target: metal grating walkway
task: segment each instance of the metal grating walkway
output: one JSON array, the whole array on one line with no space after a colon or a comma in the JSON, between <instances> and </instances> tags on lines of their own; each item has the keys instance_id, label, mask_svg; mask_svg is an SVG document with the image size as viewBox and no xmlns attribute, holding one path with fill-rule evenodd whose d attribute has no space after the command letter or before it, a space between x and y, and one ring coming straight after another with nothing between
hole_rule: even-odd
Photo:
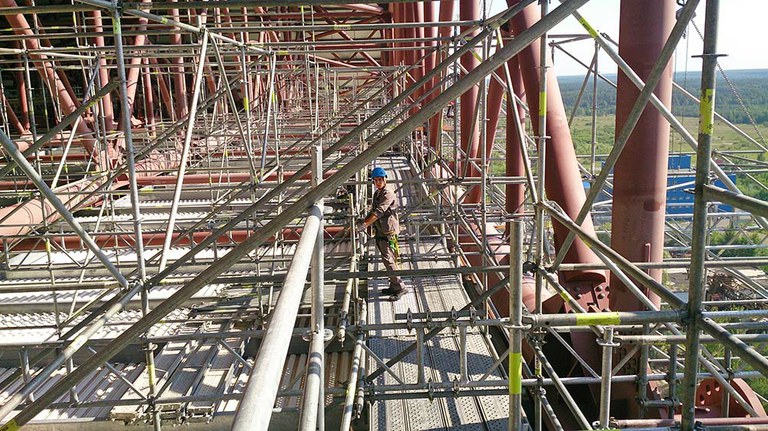
<instances>
[{"instance_id":1,"label":"metal grating walkway","mask_svg":"<svg viewBox=\"0 0 768 431\"><path fill-rule=\"evenodd\" d=\"M370 408L370 430L507 430L508 396L466 396L451 398L409 399L404 391L403 399L375 401ZM368 323L394 323L397 316L410 312L417 313L459 310L469 302L459 276L451 274L439 276L404 277L403 281L412 291L395 303L379 297L378 291L388 286L386 278L369 279ZM461 378L460 361L460 333L449 328L425 343L423 382L452 382ZM400 236L401 262L402 269L436 269L453 267L448 251L438 239L420 237L417 244L413 227L403 223L403 229ZM395 356L417 340L416 330L394 329L376 331L369 334L369 348L385 362ZM484 336L477 328L471 328L466 332L467 380L479 380L495 361ZM407 384L420 383L417 353L413 352L393 367L393 371ZM390 179L410 178L410 169L403 158L379 158L378 163L390 172ZM411 183L399 190L402 214L419 199L419 190ZM385 270L372 240L368 246L369 270ZM375 380L374 386L397 385L395 377L386 372ZM378 364L369 356L367 368L377 370ZM502 379L495 370L487 379Z\"/></svg>"}]
</instances>

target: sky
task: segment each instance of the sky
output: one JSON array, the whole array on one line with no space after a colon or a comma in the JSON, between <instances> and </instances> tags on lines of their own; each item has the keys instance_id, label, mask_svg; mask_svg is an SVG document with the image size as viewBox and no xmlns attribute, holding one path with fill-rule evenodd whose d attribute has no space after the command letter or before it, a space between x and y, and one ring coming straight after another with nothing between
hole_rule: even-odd
<instances>
[{"instance_id":1,"label":"sky","mask_svg":"<svg viewBox=\"0 0 768 431\"><path fill-rule=\"evenodd\" d=\"M720 0L720 23L718 37L718 52L727 55L718 59L725 70L744 69L768 69L768 24L765 19L768 15L768 0ZM580 14L599 32L609 34L615 41L619 40L619 12L620 0L592 0L579 9ZM690 24L686 39L681 41L675 55L675 72L696 71L701 70L701 59L691 57L702 53L702 39ZM585 74L585 69L561 52L556 52L554 65L556 73L561 76ZM565 46L576 56L586 63L590 63L594 50L594 43L590 40L578 41ZM553 29L552 34L585 34L583 28L572 16ZM607 55L602 54L599 60L600 73L616 73L616 67ZM700 31L704 31L705 0L700 0L694 20ZM506 0L486 0L490 16L506 8ZM557 0L553 0L551 7L555 7Z\"/></svg>"}]
</instances>

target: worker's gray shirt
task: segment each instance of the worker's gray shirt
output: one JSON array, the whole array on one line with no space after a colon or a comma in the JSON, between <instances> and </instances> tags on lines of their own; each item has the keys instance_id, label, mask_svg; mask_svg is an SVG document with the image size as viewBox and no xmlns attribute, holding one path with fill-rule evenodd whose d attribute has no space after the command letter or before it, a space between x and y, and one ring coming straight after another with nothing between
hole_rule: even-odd
<instances>
[{"instance_id":1,"label":"worker's gray shirt","mask_svg":"<svg viewBox=\"0 0 768 431\"><path fill-rule=\"evenodd\" d=\"M382 236L399 233L399 222L397 213L398 203L394 192L386 187L382 189L377 189L373 196L371 212L368 214L375 214L377 218L374 225L377 235Z\"/></svg>"}]
</instances>

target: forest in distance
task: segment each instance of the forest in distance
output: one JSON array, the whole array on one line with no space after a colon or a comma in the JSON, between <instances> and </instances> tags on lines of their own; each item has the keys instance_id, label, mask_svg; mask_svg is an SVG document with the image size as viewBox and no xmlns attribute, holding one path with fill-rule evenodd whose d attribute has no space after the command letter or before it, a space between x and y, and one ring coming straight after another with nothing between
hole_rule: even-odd
<instances>
[{"instance_id":1,"label":"forest in distance","mask_svg":"<svg viewBox=\"0 0 768 431\"><path fill-rule=\"evenodd\" d=\"M757 124L768 125L768 69L754 69L752 70L733 70L722 73L717 72L715 107L716 111L731 122L739 124L749 124L753 121ZM599 78L597 88L596 107L598 116L615 114L616 89L610 84ZM557 78L565 105L571 108L577 99L584 77L580 76L563 76ZM683 117L697 117L699 111L698 104L675 89L673 93L672 109L675 115ZM697 71L677 72L674 78L676 83L698 98L700 91L701 73ZM592 103L592 76L589 81L579 104L576 116L590 116ZM615 83L617 74L608 74L604 77Z\"/></svg>"}]
</instances>

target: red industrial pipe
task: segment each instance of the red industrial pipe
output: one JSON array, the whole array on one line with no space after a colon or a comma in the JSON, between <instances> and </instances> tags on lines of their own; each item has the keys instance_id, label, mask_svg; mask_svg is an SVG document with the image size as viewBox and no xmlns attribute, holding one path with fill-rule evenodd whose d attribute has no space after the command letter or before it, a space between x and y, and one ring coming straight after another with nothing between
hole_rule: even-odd
<instances>
[{"instance_id":1,"label":"red industrial pipe","mask_svg":"<svg viewBox=\"0 0 768 431\"><path fill-rule=\"evenodd\" d=\"M441 142L442 135L443 111L439 110L429 121L429 138L431 147L437 149ZM454 13L455 5L455 0L445 0L440 2L439 17L439 21L444 22L451 21ZM452 30L451 27L446 26L438 28L438 34L440 38L450 36ZM446 56L439 53L436 59L436 64L441 62ZM446 71L440 74L439 79L444 79L446 75ZM436 81L434 85L438 85Z\"/></svg>"},{"instance_id":2,"label":"red industrial pipe","mask_svg":"<svg viewBox=\"0 0 768 431\"><path fill-rule=\"evenodd\" d=\"M460 96L460 138L461 148L469 159L477 156L478 152L480 136L479 135L479 123L475 114L478 104L479 89L478 85L474 86ZM481 18L480 3L475 0L460 0L459 17L461 21L475 21ZM460 59L460 63L468 74L479 65L479 59L475 56L480 53L475 49L463 55ZM461 162L461 158L457 154L456 165L456 171L462 176L464 167ZM466 37L471 38L478 35L479 31L476 27L474 30L469 32ZM462 33L470 28L464 25L461 29Z\"/></svg>"},{"instance_id":3,"label":"red industrial pipe","mask_svg":"<svg viewBox=\"0 0 768 431\"><path fill-rule=\"evenodd\" d=\"M546 111L548 140L546 151L546 176L545 181L548 198L558 203L571 218L576 218L586 199L581 177L556 76L552 68L548 68ZM523 77L526 94L539 95L540 43L538 39L518 55L520 69ZM580 240L576 239L566 255L564 263L580 263L601 264L599 258ZM533 3L511 20L514 33L519 34L540 20L540 8ZM561 272L560 277L563 282L585 282L597 284L606 281L605 271L575 271ZM558 223L553 222L555 244L558 249L568 233L568 229ZM539 97L528 97L529 112L539 112ZM595 236L591 217L587 217L581 227ZM534 131L539 129L539 116L531 115ZM586 296L584 290L576 289L574 293L581 297ZM607 305L607 300L596 305L597 311ZM517 4L518 0L508 0L509 7Z\"/></svg>"},{"instance_id":4,"label":"red industrial pipe","mask_svg":"<svg viewBox=\"0 0 768 431\"><path fill-rule=\"evenodd\" d=\"M18 71L15 76L18 90L19 102L21 110L21 118L22 124L25 130L30 130L29 104L28 105L26 84L22 71ZM16 41L16 44L21 48L22 46L21 41Z\"/></svg>"},{"instance_id":5,"label":"red industrial pipe","mask_svg":"<svg viewBox=\"0 0 768 431\"><path fill-rule=\"evenodd\" d=\"M520 104L516 104L520 123L516 123L512 114L513 105L511 99L507 96L506 110L507 108L506 125L506 175L510 177L520 177L525 175L524 162L522 152L522 147L525 143L520 141L518 131L522 129L524 132L525 122L525 111ZM523 210L523 206L525 195L525 186L522 184L506 184L506 195L505 208L508 213L521 213ZM525 92L517 56L515 56L508 63L509 71L514 92L518 98L525 101Z\"/></svg>"},{"instance_id":6,"label":"red industrial pipe","mask_svg":"<svg viewBox=\"0 0 768 431\"><path fill-rule=\"evenodd\" d=\"M53 65L45 55L29 53L30 58L40 74L44 82L48 84L51 92L55 94L64 114L68 115L75 111L78 106L78 102L72 98L65 84L62 81ZM25 17L20 14L9 14L5 16L9 23L15 34L25 37L24 42L25 48L31 51L37 51L41 49L40 44L36 38L37 36L31 29L31 27ZM84 135L92 135L92 131L88 125L83 121L78 123L77 132ZM95 139L83 140L85 147L90 154L95 153ZM19 8L14 0L0 0L0 7L15 8Z\"/></svg>"},{"instance_id":7,"label":"red industrial pipe","mask_svg":"<svg viewBox=\"0 0 768 431\"><path fill-rule=\"evenodd\" d=\"M93 20L93 25L95 34L94 41L95 45L101 49L105 48L104 29L102 19L101 10L97 9L91 12ZM102 100L101 111L105 122L105 126L108 131L114 130L115 126L112 102L110 94L106 94ZM103 86L110 82L109 71L107 67L107 61L105 56L99 56L99 84Z\"/></svg>"},{"instance_id":8,"label":"red industrial pipe","mask_svg":"<svg viewBox=\"0 0 768 431\"><path fill-rule=\"evenodd\" d=\"M180 55L175 57L171 61L177 66L171 69L176 73L172 74L175 103L175 116L171 118L175 120L187 116L187 96L184 65L184 57ZM182 35L176 31L171 31L170 35L171 43L175 45L182 45ZM179 9L170 9L171 18L175 21L180 21ZM179 0L170 0L175 4Z\"/></svg>"},{"instance_id":9,"label":"red industrial pipe","mask_svg":"<svg viewBox=\"0 0 768 431\"><path fill-rule=\"evenodd\" d=\"M502 100L505 92L505 87L495 78L491 77L486 104L486 127L485 146L488 157L492 154L493 146L496 134L496 129L498 124ZM482 198L482 189L479 184L472 187L465 199L465 203L469 203L476 204L481 202ZM481 171L471 164L467 176L477 178L481 176ZM500 67L495 72L496 76L505 77L504 68ZM473 157L478 157L481 155L476 155Z\"/></svg>"},{"instance_id":10,"label":"red industrial pipe","mask_svg":"<svg viewBox=\"0 0 768 431\"><path fill-rule=\"evenodd\" d=\"M437 63L437 54L435 50L438 46L437 38L438 36L438 31L436 26L430 24L435 22L439 12L437 8L439 3L434 0L425 1L424 8L424 20L425 22L424 35L427 39L426 46L429 52L424 61L424 68L425 72L432 71ZM428 103L431 99L435 97L435 93L430 93L430 91L434 86L436 81L434 77L425 85L425 92L429 93L424 103Z\"/></svg>"},{"instance_id":11,"label":"red industrial pipe","mask_svg":"<svg viewBox=\"0 0 768 431\"><path fill-rule=\"evenodd\" d=\"M0 90L0 106L4 108L7 115L8 120L9 124L13 126L19 132L17 133L23 134L27 131L19 120L10 104L7 100L2 90ZM16 142L19 150L23 152L28 148L28 145L19 145L26 141L22 141L20 142ZM4 120L1 116L0 120Z\"/></svg>"},{"instance_id":12,"label":"red industrial pipe","mask_svg":"<svg viewBox=\"0 0 768 431\"><path fill-rule=\"evenodd\" d=\"M59 219L59 214L47 199L33 199L0 209L0 237L19 236L28 233L32 228L42 224L45 219L51 222ZM71 208L82 202L87 194L102 185L106 178L101 176L94 179L89 178L58 187L54 191L60 197L67 207ZM91 201L98 200L93 197ZM125 185L124 183L115 186Z\"/></svg>"},{"instance_id":13,"label":"red industrial pipe","mask_svg":"<svg viewBox=\"0 0 768 431\"><path fill-rule=\"evenodd\" d=\"M611 244L613 249L629 260L635 262L661 262L663 257L664 224L670 125L655 108L648 106L644 111L615 166ZM619 42L619 53L638 75L644 81L653 67L675 23L675 2L671 0L628 1L622 0L621 7ZM624 73L620 71L618 77L616 120L616 133L621 130L640 92ZM611 308L629 311L645 309L618 279L612 278ZM671 107L673 64L670 60L654 93L667 107ZM653 269L648 273L657 280L661 281L661 269ZM658 306L659 298L651 292L645 292Z\"/></svg>"},{"instance_id":14,"label":"red industrial pipe","mask_svg":"<svg viewBox=\"0 0 768 431\"><path fill-rule=\"evenodd\" d=\"M657 110L649 105L644 111L614 169L611 247L629 260L635 262L662 262L663 256L664 220L666 199L667 165L670 125ZM622 0L620 12L619 54L644 81L648 77L675 23L675 2L671 0ZM637 389L634 383L615 384L613 391L612 411L619 418L639 418L640 410L637 401ZM619 71L618 80L616 118L616 132L621 131L640 92L624 73ZM612 310L632 311L646 309L616 276L611 276L610 306ZM671 107L673 65L671 59L654 93L667 107ZM647 365L639 363L639 354L623 368L622 373L634 374ZM646 294L657 307L661 301L656 295L643 287ZM648 270L651 276L660 281L661 269ZM616 356L626 356L626 348L616 350ZM653 418L665 413L656 410L650 412ZM652 396L655 384L649 387Z\"/></svg>"},{"instance_id":15,"label":"red industrial pipe","mask_svg":"<svg viewBox=\"0 0 768 431\"><path fill-rule=\"evenodd\" d=\"M364 4L347 4L345 5L339 5L339 7L346 8L355 11L367 14L380 15L384 14L384 10L380 6Z\"/></svg>"},{"instance_id":16,"label":"red industrial pipe","mask_svg":"<svg viewBox=\"0 0 768 431\"><path fill-rule=\"evenodd\" d=\"M236 172L230 173L223 172L216 174L188 174L184 176L183 184L209 184L213 181L215 183L240 183L251 179L251 173ZM139 186L160 185L174 185L178 176L172 175L166 176L144 176L136 178ZM276 181L280 178L274 173L264 178L264 181ZM286 180L293 176L296 172L284 172L282 177ZM335 169L324 172L324 177L327 178L336 173ZM305 174L299 179L310 180L312 176L311 174Z\"/></svg>"}]
</instances>

